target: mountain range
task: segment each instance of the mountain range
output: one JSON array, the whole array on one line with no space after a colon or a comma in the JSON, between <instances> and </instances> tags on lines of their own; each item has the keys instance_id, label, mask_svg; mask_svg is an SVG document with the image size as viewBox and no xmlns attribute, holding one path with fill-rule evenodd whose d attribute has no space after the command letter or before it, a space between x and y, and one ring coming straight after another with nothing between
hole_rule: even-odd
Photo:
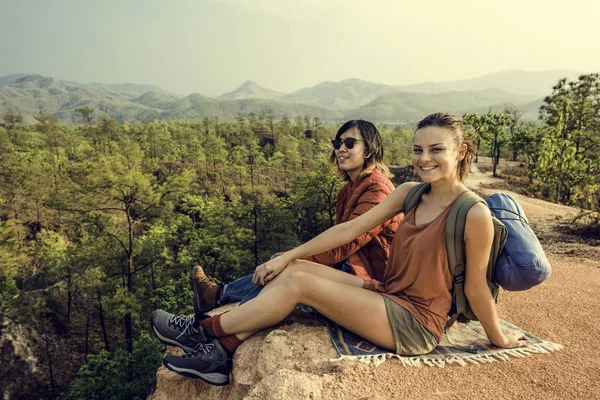
<instances>
[{"instance_id":1,"label":"mountain range","mask_svg":"<svg viewBox=\"0 0 600 400\"><path fill-rule=\"evenodd\" d=\"M127 83L123 84L79 83L36 75L16 74L0 77L0 115L7 109L12 109L21 113L27 123L35 122L34 117L42 109L57 116L60 121L67 123L79 123L74 111L77 107L88 106L108 115L120 122L149 121L156 119L197 119L207 117L233 121L239 114L258 113L269 108L276 117L306 115L317 117L325 121L337 121L355 118L369 119L378 122L402 122L415 121L432 112L442 110L460 114L467 112L483 112L490 108L501 111L505 104L511 103L522 109L528 118L535 118L543 97L550 94L553 86L561 78L576 79L578 72L565 70L553 70L540 72L512 70L495 73L472 79L446 82L430 82L400 86L380 84L357 79L348 79L337 82L328 81L290 93L281 93L262 86L252 81L247 81L235 90L215 98L211 98L195 93L185 96L176 95L153 85Z\"/></svg>"},{"instance_id":2,"label":"mountain range","mask_svg":"<svg viewBox=\"0 0 600 400\"><path fill-rule=\"evenodd\" d=\"M559 79L566 77L572 80L577 78L581 73L575 71L565 70L530 71L518 70L510 70L501 72L491 73L477 78L444 82L427 82L402 86L403 90L427 93L439 93L449 91L463 91L493 89L497 88L507 92L524 95L533 95L539 97L543 97L550 94L553 85L557 83Z\"/></svg>"}]
</instances>

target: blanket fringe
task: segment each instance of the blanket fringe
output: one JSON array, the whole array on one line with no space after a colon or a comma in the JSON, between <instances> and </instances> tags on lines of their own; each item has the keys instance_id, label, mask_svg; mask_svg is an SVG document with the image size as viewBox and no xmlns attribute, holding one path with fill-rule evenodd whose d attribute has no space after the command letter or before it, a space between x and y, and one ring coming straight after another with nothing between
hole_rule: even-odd
<instances>
[{"instance_id":1,"label":"blanket fringe","mask_svg":"<svg viewBox=\"0 0 600 400\"><path fill-rule=\"evenodd\" d=\"M510 357L523 358L529 357L538 354L546 354L555 351L561 350L563 346L559 344L544 341L540 343L529 345L522 348L498 350L491 354L477 354L465 356L450 356L444 359L441 355L431 356L400 356L395 354L389 353L359 356L349 355L343 355L338 358L329 360L335 362L347 360L352 360L376 366L378 366L383 363L388 359L393 358L400 360L403 366L412 367L422 367L422 365L442 368L447 365L453 364L457 364L461 366L474 365L478 365L502 361L508 361Z\"/></svg>"}]
</instances>

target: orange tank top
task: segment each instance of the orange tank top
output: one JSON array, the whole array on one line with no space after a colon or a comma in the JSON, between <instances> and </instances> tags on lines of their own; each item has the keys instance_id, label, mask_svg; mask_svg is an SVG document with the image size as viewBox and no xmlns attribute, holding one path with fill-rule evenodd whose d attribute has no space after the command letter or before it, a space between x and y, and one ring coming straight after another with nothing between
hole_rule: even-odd
<instances>
[{"instance_id":1,"label":"orange tank top","mask_svg":"<svg viewBox=\"0 0 600 400\"><path fill-rule=\"evenodd\" d=\"M407 310L428 330L440 340L444 330L451 304L452 276L449 269L445 239L445 225L447 217L454 202L431 222L415 226L415 207L408 213L395 234L383 284L376 281L367 281L364 287L381 293Z\"/></svg>"}]
</instances>

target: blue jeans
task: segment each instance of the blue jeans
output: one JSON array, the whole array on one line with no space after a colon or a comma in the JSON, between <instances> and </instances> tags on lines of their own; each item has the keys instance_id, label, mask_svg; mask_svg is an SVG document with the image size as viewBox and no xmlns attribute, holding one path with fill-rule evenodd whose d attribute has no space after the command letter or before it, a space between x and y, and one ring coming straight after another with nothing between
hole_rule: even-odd
<instances>
[{"instance_id":1,"label":"blue jeans","mask_svg":"<svg viewBox=\"0 0 600 400\"><path fill-rule=\"evenodd\" d=\"M238 279L228 284L225 284L221 298L218 300L218 304L221 305L237 302L244 303L257 297L263 287L252 283L253 273L244 277Z\"/></svg>"},{"instance_id":2,"label":"blue jeans","mask_svg":"<svg viewBox=\"0 0 600 400\"><path fill-rule=\"evenodd\" d=\"M237 302L241 304L253 299L261 292L263 286L255 285L252 281L253 273L225 285L223 290L223 294L217 303L221 305ZM346 261L335 264L333 267L343 272L352 273L352 270Z\"/></svg>"}]
</instances>

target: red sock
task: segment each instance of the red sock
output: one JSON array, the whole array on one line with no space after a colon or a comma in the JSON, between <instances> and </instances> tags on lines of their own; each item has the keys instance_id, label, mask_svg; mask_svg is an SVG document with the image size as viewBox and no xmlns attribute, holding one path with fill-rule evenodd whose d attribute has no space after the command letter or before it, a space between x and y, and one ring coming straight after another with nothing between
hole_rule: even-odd
<instances>
[{"instance_id":1,"label":"red sock","mask_svg":"<svg viewBox=\"0 0 600 400\"><path fill-rule=\"evenodd\" d=\"M221 314L219 314L214 316L204 319L199 322L200 326L202 326L207 334L214 337L222 337L228 335L224 331L222 327L220 322Z\"/></svg>"},{"instance_id":2,"label":"red sock","mask_svg":"<svg viewBox=\"0 0 600 400\"><path fill-rule=\"evenodd\" d=\"M218 341L229 353L233 354L237 348L242 342L236 335L232 334L224 336L218 338Z\"/></svg>"}]
</instances>

